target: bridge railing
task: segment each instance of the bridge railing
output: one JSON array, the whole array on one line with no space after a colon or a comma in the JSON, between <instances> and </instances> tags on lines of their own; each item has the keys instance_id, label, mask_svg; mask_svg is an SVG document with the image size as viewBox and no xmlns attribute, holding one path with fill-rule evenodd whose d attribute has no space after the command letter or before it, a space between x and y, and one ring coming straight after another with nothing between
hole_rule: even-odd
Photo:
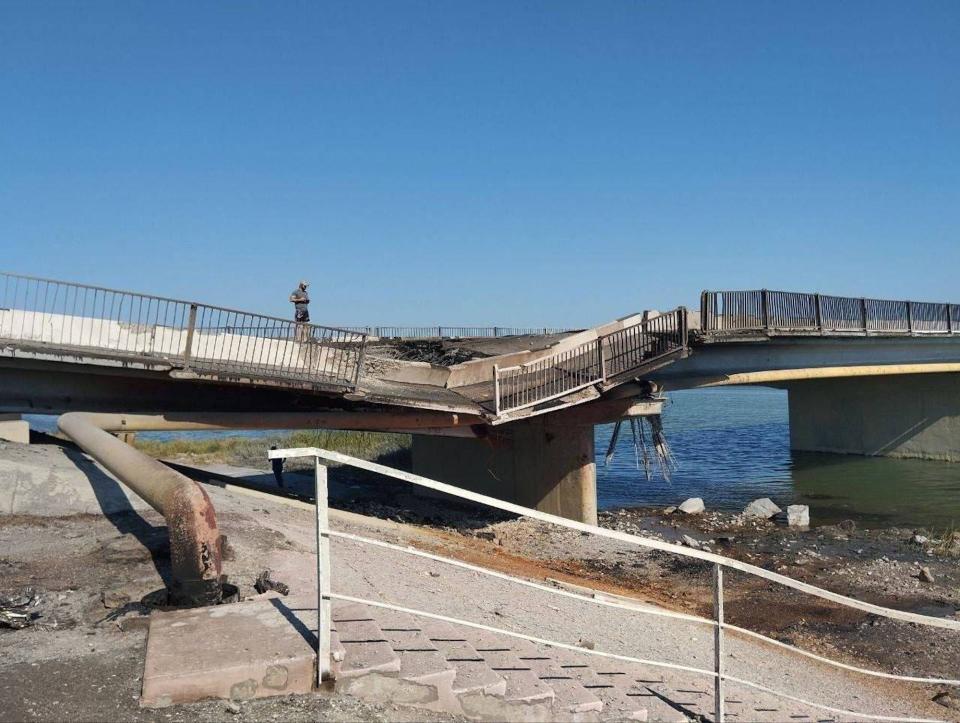
<instances>
[{"instance_id":1,"label":"bridge railing","mask_svg":"<svg viewBox=\"0 0 960 723\"><path fill-rule=\"evenodd\" d=\"M681 307L672 311L560 352L521 365L501 368L494 366L494 396L497 415L541 404L608 380L687 347L687 310Z\"/></svg>"},{"instance_id":2,"label":"bridge railing","mask_svg":"<svg viewBox=\"0 0 960 723\"><path fill-rule=\"evenodd\" d=\"M71 351L98 357L156 359L196 373L232 377L251 377L324 386L353 387L358 383L367 335L337 328L307 324L198 303L87 285L0 272L0 339L3 343L55 352Z\"/></svg>"},{"instance_id":3,"label":"bridge railing","mask_svg":"<svg viewBox=\"0 0 960 723\"><path fill-rule=\"evenodd\" d=\"M741 655L726 652L728 631L836 669L874 678L930 685L960 686L957 678L904 675L855 666L803 649L725 621L725 571L743 574L842 606L848 611L942 630L943 636L960 632L960 621L889 608L839 594L733 558L656 539L603 528L535 510L387 466L319 448L295 448L269 451L270 459L314 458L316 490L315 527L317 570L317 684L331 675L332 600L356 603L477 629L581 654L683 672L709 679L713 685L714 722L724 722L727 682L856 720L881 720L908 723L941 723L936 720L848 710L827 704L822 695L812 700L730 674L729 662ZM597 538L673 555L712 567L713 614L711 619L596 594L583 595L403 545L331 529L329 523L327 466L333 464L351 466L436 492ZM632 656L573 644L573 637L581 634L576 620L570 620L570 642L552 640L512 630L398 605L383 599L358 598L333 590L330 541L335 540L417 557L457 568L587 604L642 615L679 620L712 629L713 655L709 667Z\"/></svg>"},{"instance_id":4,"label":"bridge railing","mask_svg":"<svg viewBox=\"0 0 960 723\"><path fill-rule=\"evenodd\" d=\"M745 291L703 291L701 297L702 328L706 332L720 332L769 331L783 333L840 335L849 334L874 335L893 335L960 334L960 304L875 299L765 290Z\"/></svg>"},{"instance_id":5,"label":"bridge railing","mask_svg":"<svg viewBox=\"0 0 960 723\"><path fill-rule=\"evenodd\" d=\"M574 330L562 328L540 327L503 327L499 326L487 327L455 326L348 326L339 327L376 337L392 339L406 339L410 340L448 338L496 338L512 336L540 336L567 333Z\"/></svg>"}]
</instances>

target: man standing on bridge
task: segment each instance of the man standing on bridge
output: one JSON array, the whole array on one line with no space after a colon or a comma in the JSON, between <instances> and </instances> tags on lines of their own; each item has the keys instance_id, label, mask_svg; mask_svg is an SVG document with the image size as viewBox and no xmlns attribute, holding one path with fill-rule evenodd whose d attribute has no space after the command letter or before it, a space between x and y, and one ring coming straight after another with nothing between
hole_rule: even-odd
<instances>
[{"instance_id":1,"label":"man standing on bridge","mask_svg":"<svg viewBox=\"0 0 960 723\"><path fill-rule=\"evenodd\" d=\"M301 279L297 288L289 295L289 301L294 304L295 310L296 334L296 338L298 342L306 341L309 333L306 326L310 320L308 308L309 301L309 297L307 292L308 282Z\"/></svg>"},{"instance_id":2,"label":"man standing on bridge","mask_svg":"<svg viewBox=\"0 0 960 723\"><path fill-rule=\"evenodd\" d=\"M307 292L308 282L301 279L297 288L290 294L289 301L295 305L295 321L298 323L309 323L310 320L308 311L309 297Z\"/></svg>"}]
</instances>

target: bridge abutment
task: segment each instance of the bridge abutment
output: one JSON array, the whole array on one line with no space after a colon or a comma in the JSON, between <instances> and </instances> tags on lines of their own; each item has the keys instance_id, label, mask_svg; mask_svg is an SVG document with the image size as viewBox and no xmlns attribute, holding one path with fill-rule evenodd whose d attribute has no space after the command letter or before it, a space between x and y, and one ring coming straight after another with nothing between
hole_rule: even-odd
<instances>
[{"instance_id":1,"label":"bridge abutment","mask_svg":"<svg viewBox=\"0 0 960 723\"><path fill-rule=\"evenodd\" d=\"M942 460L960 463L960 374L946 373L855 377L808 380L788 384L791 449L796 450Z\"/></svg>"},{"instance_id":2,"label":"bridge abutment","mask_svg":"<svg viewBox=\"0 0 960 723\"><path fill-rule=\"evenodd\" d=\"M479 439L418 435L413 436L413 470L417 474L500 499L589 524L597 524L595 447L593 425L573 422L570 415L555 413L499 426L490 436Z\"/></svg>"}]
</instances>

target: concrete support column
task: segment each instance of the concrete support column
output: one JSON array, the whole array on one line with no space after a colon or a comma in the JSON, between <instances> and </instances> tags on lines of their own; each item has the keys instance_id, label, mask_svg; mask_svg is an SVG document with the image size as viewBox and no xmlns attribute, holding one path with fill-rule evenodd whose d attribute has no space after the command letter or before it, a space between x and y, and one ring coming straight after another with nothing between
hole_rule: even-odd
<instances>
[{"instance_id":1,"label":"concrete support column","mask_svg":"<svg viewBox=\"0 0 960 723\"><path fill-rule=\"evenodd\" d=\"M943 460L960 462L960 374L947 373L836 378L800 381L788 384L791 447L795 450Z\"/></svg>"},{"instance_id":2,"label":"concrete support column","mask_svg":"<svg viewBox=\"0 0 960 723\"><path fill-rule=\"evenodd\" d=\"M563 413L554 413L499 426L488 438L478 439L417 435L413 436L413 470L417 474L531 508L590 524L597 523L595 446L593 425L576 423Z\"/></svg>"}]
</instances>

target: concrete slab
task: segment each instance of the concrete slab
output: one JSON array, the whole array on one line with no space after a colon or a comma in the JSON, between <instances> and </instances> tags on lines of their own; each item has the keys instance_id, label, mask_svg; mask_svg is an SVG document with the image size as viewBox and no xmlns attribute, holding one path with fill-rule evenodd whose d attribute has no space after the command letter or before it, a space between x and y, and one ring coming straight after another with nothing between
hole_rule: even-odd
<instances>
[{"instance_id":1,"label":"concrete slab","mask_svg":"<svg viewBox=\"0 0 960 723\"><path fill-rule=\"evenodd\" d=\"M20 415L0 415L0 440L8 441L23 444L29 444L30 440L29 427L29 423L21 419Z\"/></svg>"},{"instance_id":2,"label":"concrete slab","mask_svg":"<svg viewBox=\"0 0 960 723\"><path fill-rule=\"evenodd\" d=\"M315 652L306 637L308 633L281 600L269 599L226 605L167 612L156 612L151 615L140 704L145 707L159 707L211 698L240 700L281 695L309 693L312 689L315 675Z\"/></svg>"}]
</instances>

